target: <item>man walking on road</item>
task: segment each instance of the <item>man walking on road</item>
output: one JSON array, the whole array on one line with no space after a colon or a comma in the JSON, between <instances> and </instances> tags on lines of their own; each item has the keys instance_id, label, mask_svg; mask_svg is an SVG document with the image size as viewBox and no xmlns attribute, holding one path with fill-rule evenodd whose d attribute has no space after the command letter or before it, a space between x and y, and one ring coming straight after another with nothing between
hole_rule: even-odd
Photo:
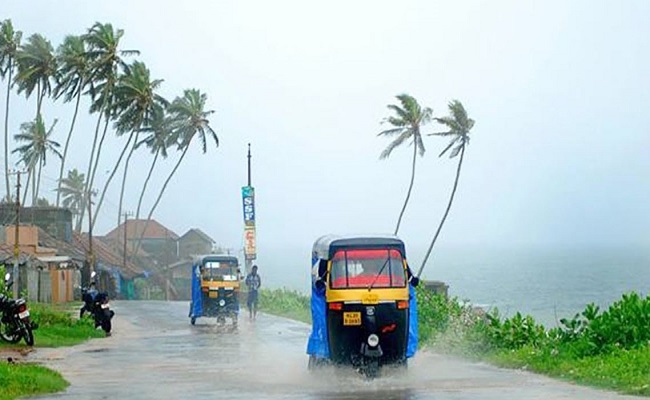
<instances>
[{"instance_id":1,"label":"man walking on road","mask_svg":"<svg viewBox=\"0 0 650 400\"><path fill-rule=\"evenodd\" d=\"M258 301L258 292L261 285L261 279L257 272L258 270L257 265L253 265L251 273L247 275L245 282L248 288L248 293L247 304L249 311L249 317L252 321L256 318Z\"/></svg>"}]
</instances>

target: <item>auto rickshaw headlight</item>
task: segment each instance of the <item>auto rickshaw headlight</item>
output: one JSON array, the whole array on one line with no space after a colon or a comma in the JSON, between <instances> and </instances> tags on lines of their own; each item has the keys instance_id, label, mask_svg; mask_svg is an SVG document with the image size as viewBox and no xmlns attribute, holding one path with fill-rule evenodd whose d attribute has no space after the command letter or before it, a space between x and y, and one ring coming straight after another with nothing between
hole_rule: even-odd
<instances>
[{"instance_id":1,"label":"auto rickshaw headlight","mask_svg":"<svg viewBox=\"0 0 650 400\"><path fill-rule=\"evenodd\" d=\"M379 343L379 339L378 335L374 334L370 334L368 337L367 342L370 347L376 347Z\"/></svg>"},{"instance_id":2,"label":"auto rickshaw headlight","mask_svg":"<svg viewBox=\"0 0 650 400\"><path fill-rule=\"evenodd\" d=\"M219 301L219 305L222 307L225 306L226 303L224 299L222 299Z\"/></svg>"}]
</instances>

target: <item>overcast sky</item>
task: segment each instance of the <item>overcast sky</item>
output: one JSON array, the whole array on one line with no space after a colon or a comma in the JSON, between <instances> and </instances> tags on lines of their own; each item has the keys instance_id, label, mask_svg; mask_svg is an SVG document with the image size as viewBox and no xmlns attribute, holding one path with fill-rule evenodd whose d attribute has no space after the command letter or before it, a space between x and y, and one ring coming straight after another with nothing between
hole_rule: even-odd
<instances>
[{"instance_id":1,"label":"overcast sky","mask_svg":"<svg viewBox=\"0 0 650 400\"><path fill-rule=\"evenodd\" d=\"M222 144L203 156L196 142L154 217L179 235L196 226L227 247L240 248L243 229L240 187L246 183L246 143L253 146L253 185L256 189L259 254L291 244L307 249L318 235L333 232L391 232L403 202L410 173L410 149L397 149L387 161L377 158L389 141L376 136L396 94L407 92L434 110L436 116L446 115L448 101L459 98L476 122L454 205L438 246L475 245L531 245L650 244L650 73L650 2L644 1L498 1L437 2L427 1L319 1L99 1L3 0L0 18L10 18L25 35L41 32L57 46L66 34L81 34L96 21L109 22L124 30L123 49L139 49L154 78L165 79L160 92L170 100L187 88L197 87L209 95L209 108L216 110L211 120ZM456 161L436 157L446 144L443 138L425 137L426 155L418 161L415 187L400 234L414 247L429 241L444 210L455 173ZM84 115L75 133L69 165L85 169L95 119ZM133 162L134 171L128 182L126 209L133 212L151 158L143 152ZM98 233L108 232L117 223L118 183L114 183L97 224ZM72 105L54 106L44 105L45 120L59 119L55 137L62 143L73 111ZM22 122L34 116L34 98L27 102L13 96L10 128L14 134ZM176 159L176 152L158 170L147 199L147 210ZM101 181L123 143L114 139L104 152ZM51 160L44 173L43 190L54 189L59 166ZM424 132L438 131L432 124Z\"/></svg>"}]
</instances>

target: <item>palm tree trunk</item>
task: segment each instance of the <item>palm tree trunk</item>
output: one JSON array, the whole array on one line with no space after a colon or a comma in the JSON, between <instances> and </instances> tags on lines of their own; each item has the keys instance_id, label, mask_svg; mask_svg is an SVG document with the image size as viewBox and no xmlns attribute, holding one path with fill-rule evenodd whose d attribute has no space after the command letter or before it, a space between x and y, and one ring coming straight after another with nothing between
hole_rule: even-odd
<instances>
[{"instance_id":1,"label":"palm tree trunk","mask_svg":"<svg viewBox=\"0 0 650 400\"><path fill-rule=\"evenodd\" d=\"M421 275L428 259L444 224L447 217L449 213L457 188L464 156L464 152L465 148L464 143L461 148L460 156L457 168L455 180L448 204L446 210L429 247L426 254L424 259L418 271L417 275L418 279Z\"/></svg>"},{"instance_id":2,"label":"palm tree trunk","mask_svg":"<svg viewBox=\"0 0 650 400\"><path fill-rule=\"evenodd\" d=\"M122 181L118 209L118 215L117 226L119 226L121 221L122 209L126 180L128 173L128 169L131 157L135 150L137 146L137 142L139 134L139 123L137 129L132 132L132 136L135 132L135 140L127 157L125 164Z\"/></svg>"},{"instance_id":3,"label":"palm tree trunk","mask_svg":"<svg viewBox=\"0 0 650 400\"><path fill-rule=\"evenodd\" d=\"M43 161L39 163L37 179L34 183L36 184L36 189L34 195L34 199L32 205L32 206L36 206L37 204L38 196L40 189L41 175L42 171Z\"/></svg>"},{"instance_id":4,"label":"palm tree trunk","mask_svg":"<svg viewBox=\"0 0 650 400\"><path fill-rule=\"evenodd\" d=\"M134 135L130 135L111 173L107 181L104 186L100 199L94 211L92 220L91 229L93 228L97 220L97 217L103 203L104 198L108 188L110 184L121 163L121 161L129 146Z\"/></svg>"},{"instance_id":5,"label":"palm tree trunk","mask_svg":"<svg viewBox=\"0 0 650 400\"><path fill-rule=\"evenodd\" d=\"M69 132L65 143L62 157L58 182L57 188L57 192L56 207L59 207L60 201L60 195L61 183L63 176L65 165L66 157L77 116L80 102L81 95L82 91L79 90L76 101L75 109Z\"/></svg>"},{"instance_id":6,"label":"palm tree trunk","mask_svg":"<svg viewBox=\"0 0 650 400\"><path fill-rule=\"evenodd\" d=\"M42 97L40 81L38 81L37 84L37 105L36 118L38 118L41 113Z\"/></svg>"},{"instance_id":7,"label":"palm tree trunk","mask_svg":"<svg viewBox=\"0 0 650 400\"><path fill-rule=\"evenodd\" d=\"M89 189L93 188L94 181L99 163L100 157L107 131L109 123L109 119L106 117L103 131L99 143L97 147L97 151L92 169L92 173L90 175L89 185Z\"/></svg>"},{"instance_id":8,"label":"palm tree trunk","mask_svg":"<svg viewBox=\"0 0 650 400\"><path fill-rule=\"evenodd\" d=\"M417 155L417 144L415 136L413 144L414 149L412 165L412 173L410 182L406 198L398 219L394 234L397 235L400 227L402 218L408 203L410 197L414 182L415 172L416 159Z\"/></svg>"},{"instance_id":9,"label":"palm tree trunk","mask_svg":"<svg viewBox=\"0 0 650 400\"><path fill-rule=\"evenodd\" d=\"M141 234L135 246L134 255L137 254L139 249L150 220L164 193L172 177L173 177L185 156L191 143L187 143L179 159L167 178L162 187L161 190L148 215L144 226Z\"/></svg>"},{"instance_id":10,"label":"palm tree trunk","mask_svg":"<svg viewBox=\"0 0 650 400\"><path fill-rule=\"evenodd\" d=\"M4 127L5 131L4 142L4 158L5 170L6 192L7 201L9 201L11 197L10 195L11 191L9 179L9 163L8 140L9 136L8 129L10 93L12 78L12 74L13 70L12 65L13 59L8 59L9 66L6 96L5 118Z\"/></svg>"},{"instance_id":11,"label":"palm tree trunk","mask_svg":"<svg viewBox=\"0 0 650 400\"><path fill-rule=\"evenodd\" d=\"M35 204L36 184L37 176L38 174L36 170L34 170L32 174L32 189L31 202L31 206L34 206Z\"/></svg>"},{"instance_id":12,"label":"palm tree trunk","mask_svg":"<svg viewBox=\"0 0 650 400\"><path fill-rule=\"evenodd\" d=\"M28 168L28 175L27 180L25 186L25 190L23 196L23 198L21 204L24 207L26 204L26 200L28 195L30 184L31 179L32 175L32 168Z\"/></svg>"},{"instance_id":13,"label":"palm tree trunk","mask_svg":"<svg viewBox=\"0 0 650 400\"><path fill-rule=\"evenodd\" d=\"M104 103L99 111L93 142L91 149L90 157L87 169L86 175L86 179L84 187L84 199L81 205L82 209L80 219L76 228L77 232L80 234L84 216L86 211L86 204L85 194L88 193L90 186L90 177L95 156L95 152L97 144L97 140L101 123L102 118L104 115L103 111ZM108 117L105 118L108 120Z\"/></svg>"},{"instance_id":14,"label":"palm tree trunk","mask_svg":"<svg viewBox=\"0 0 650 400\"><path fill-rule=\"evenodd\" d=\"M140 211L144 195L149 182L153 172L155 166L160 153L159 149L158 151L156 151L156 152L150 168L142 189L138 203L138 204L135 217L136 221L139 219Z\"/></svg>"}]
</instances>

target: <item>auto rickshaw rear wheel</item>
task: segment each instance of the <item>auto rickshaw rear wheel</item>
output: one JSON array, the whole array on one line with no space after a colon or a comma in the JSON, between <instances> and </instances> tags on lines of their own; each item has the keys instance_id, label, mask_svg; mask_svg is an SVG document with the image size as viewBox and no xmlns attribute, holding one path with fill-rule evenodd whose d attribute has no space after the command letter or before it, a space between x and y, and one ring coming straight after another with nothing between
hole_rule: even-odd
<instances>
[{"instance_id":1,"label":"auto rickshaw rear wheel","mask_svg":"<svg viewBox=\"0 0 650 400\"><path fill-rule=\"evenodd\" d=\"M191 325L195 325L196 321L196 318L195 317L191 317Z\"/></svg>"}]
</instances>

